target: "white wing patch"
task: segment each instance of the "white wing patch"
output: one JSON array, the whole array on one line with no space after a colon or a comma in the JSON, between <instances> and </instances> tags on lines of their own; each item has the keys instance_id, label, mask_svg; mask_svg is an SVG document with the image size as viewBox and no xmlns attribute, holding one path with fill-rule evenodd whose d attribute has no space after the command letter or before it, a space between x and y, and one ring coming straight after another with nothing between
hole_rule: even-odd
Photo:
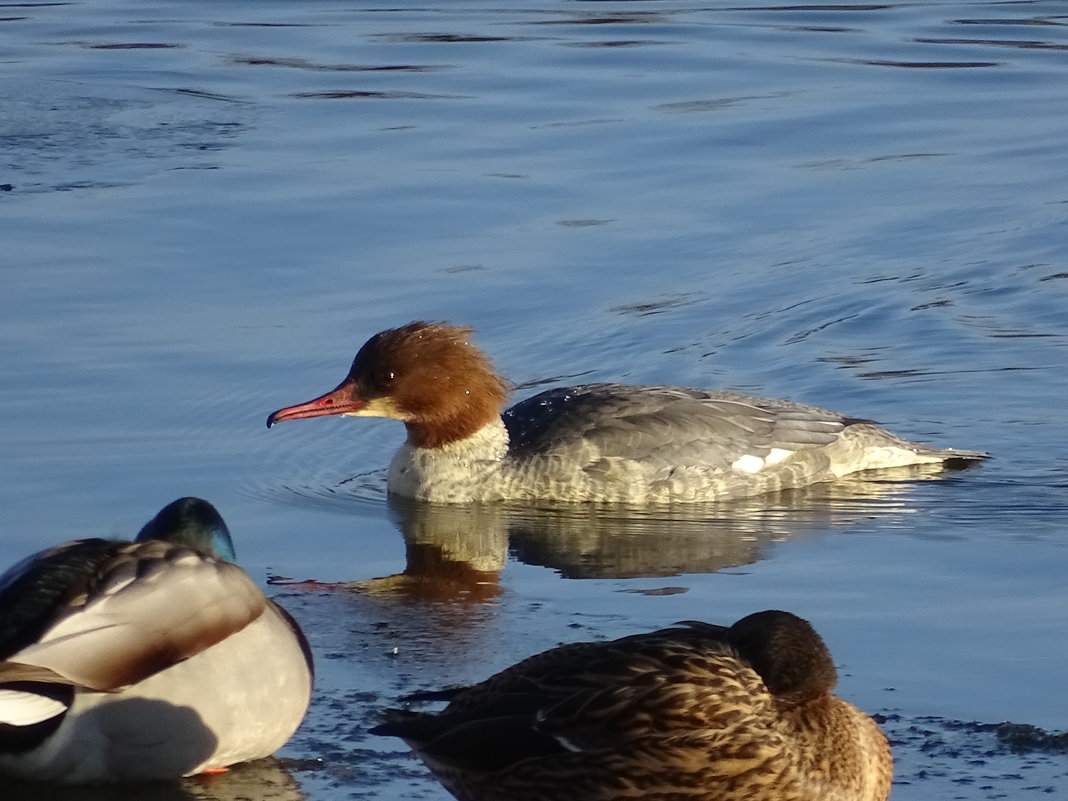
<instances>
[{"instance_id":1,"label":"white wing patch","mask_svg":"<svg viewBox=\"0 0 1068 801\"><path fill-rule=\"evenodd\" d=\"M765 465L765 459L752 455L744 455L733 462L731 465L732 469L750 473L756 473L763 469Z\"/></svg>"},{"instance_id":2,"label":"white wing patch","mask_svg":"<svg viewBox=\"0 0 1068 801\"><path fill-rule=\"evenodd\" d=\"M63 713L68 707L64 704L48 697L29 692L7 689L0 689L0 723L16 726L28 726L42 722Z\"/></svg>"},{"instance_id":3,"label":"white wing patch","mask_svg":"<svg viewBox=\"0 0 1068 801\"><path fill-rule=\"evenodd\" d=\"M772 448L765 460L767 465L773 465L782 462L794 453L794 451L778 448Z\"/></svg>"},{"instance_id":4,"label":"white wing patch","mask_svg":"<svg viewBox=\"0 0 1068 801\"><path fill-rule=\"evenodd\" d=\"M762 458L751 454L744 455L735 460L731 465L733 469L749 473L755 473L759 472L765 468L782 462L794 453L793 451L779 448L772 448L766 457Z\"/></svg>"}]
</instances>

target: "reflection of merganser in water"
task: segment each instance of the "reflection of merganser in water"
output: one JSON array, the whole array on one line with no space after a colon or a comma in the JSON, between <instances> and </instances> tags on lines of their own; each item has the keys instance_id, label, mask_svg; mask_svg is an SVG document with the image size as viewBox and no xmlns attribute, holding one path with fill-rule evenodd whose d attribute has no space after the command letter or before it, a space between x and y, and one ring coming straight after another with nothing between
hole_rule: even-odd
<instances>
[{"instance_id":1,"label":"reflection of merganser in water","mask_svg":"<svg viewBox=\"0 0 1068 801\"><path fill-rule=\"evenodd\" d=\"M463 801L619 801L623 799L687 799L695 801L885 801L891 790L892 760L887 740L871 717L833 694L837 669L823 641L807 621L784 611L764 611L748 616L728 627L696 622L610 641L567 644L531 657L471 687L412 696L410 700L449 700L440 714L394 710L371 733L404 738L451 793Z\"/></svg>"},{"instance_id":2,"label":"reflection of merganser in water","mask_svg":"<svg viewBox=\"0 0 1068 801\"><path fill-rule=\"evenodd\" d=\"M437 323L415 322L374 335L359 351L344 382L317 399L278 410L268 417L267 426L286 420L333 415L386 417L404 421L409 437L389 465L389 492L428 501L452 503L503 500L597 501L639 503L697 502L748 496L830 480L860 470L983 458L984 452L939 449L901 439L868 421L789 401L683 387L594 384L548 390L501 412L508 391L486 355L469 340L472 329Z\"/></svg>"}]
</instances>

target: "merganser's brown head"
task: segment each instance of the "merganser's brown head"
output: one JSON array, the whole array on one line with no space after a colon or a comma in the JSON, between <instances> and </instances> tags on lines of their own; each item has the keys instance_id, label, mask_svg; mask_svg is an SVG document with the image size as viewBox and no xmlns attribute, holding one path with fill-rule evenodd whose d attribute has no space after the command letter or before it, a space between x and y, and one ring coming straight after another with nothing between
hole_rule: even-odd
<instances>
[{"instance_id":1,"label":"merganser's brown head","mask_svg":"<svg viewBox=\"0 0 1068 801\"><path fill-rule=\"evenodd\" d=\"M385 417L400 420L406 424L410 442L417 447L436 448L466 438L499 417L508 389L484 352L469 341L474 330L466 327L417 321L395 329L389 329L376 334L360 348L344 381L331 391L309 401L280 409L269 415L266 426L287 420L336 415Z\"/></svg>"}]
</instances>

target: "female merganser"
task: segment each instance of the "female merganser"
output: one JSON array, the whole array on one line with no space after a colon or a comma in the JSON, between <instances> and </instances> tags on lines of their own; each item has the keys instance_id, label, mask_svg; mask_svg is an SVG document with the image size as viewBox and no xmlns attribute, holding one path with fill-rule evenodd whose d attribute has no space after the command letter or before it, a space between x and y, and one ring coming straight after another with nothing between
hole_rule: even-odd
<instances>
[{"instance_id":1,"label":"female merganser","mask_svg":"<svg viewBox=\"0 0 1068 801\"><path fill-rule=\"evenodd\" d=\"M302 720L310 701L312 664L306 640L291 616L265 597L250 577L232 562L235 554L227 526L211 503L185 497L167 506L130 542L90 539L69 542L28 557L0 576L0 772L24 779L70 783L172 779L270 755L288 740Z\"/></svg>"},{"instance_id":2,"label":"female merganser","mask_svg":"<svg viewBox=\"0 0 1068 801\"><path fill-rule=\"evenodd\" d=\"M709 801L886 801L891 790L892 760L887 740L871 717L833 694L837 671L825 644L808 622L785 611L761 611L726 627L696 622L612 641L569 644L536 655L472 687L413 695L410 700L449 700L439 714L392 710L372 733L404 739L452 794L464 801L612 801L627 798Z\"/></svg>"},{"instance_id":3,"label":"female merganser","mask_svg":"<svg viewBox=\"0 0 1068 801\"><path fill-rule=\"evenodd\" d=\"M902 439L876 426L875 422L789 401L692 388L599 383L547 390L501 413L508 389L483 351L469 341L473 329L420 321L378 333L360 348L343 383L314 400L277 410L267 418L267 426L286 420L334 415L386 417L404 421L409 436L390 464L387 482L389 492L431 502L462 503L497 500L646 503L699 502L748 496L825 481L860 470L985 458L986 453L936 448Z\"/></svg>"}]
</instances>

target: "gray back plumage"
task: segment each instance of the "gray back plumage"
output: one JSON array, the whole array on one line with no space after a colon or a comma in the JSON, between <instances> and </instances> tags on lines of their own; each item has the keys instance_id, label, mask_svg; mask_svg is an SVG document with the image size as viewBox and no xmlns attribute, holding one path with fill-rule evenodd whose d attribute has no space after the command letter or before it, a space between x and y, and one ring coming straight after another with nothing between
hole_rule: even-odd
<instances>
[{"instance_id":1,"label":"gray back plumage","mask_svg":"<svg viewBox=\"0 0 1068 801\"><path fill-rule=\"evenodd\" d=\"M674 464L729 465L742 453L762 457L773 449L798 450L826 445L833 441L847 424L860 422L831 411L783 400L759 398L726 392L653 385L593 384L549 390L517 404L503 415L510 438L510 457L566 455L591 443L599 449L602 458L657 459L661 453Z\"/></svg>"}]
</instances>

